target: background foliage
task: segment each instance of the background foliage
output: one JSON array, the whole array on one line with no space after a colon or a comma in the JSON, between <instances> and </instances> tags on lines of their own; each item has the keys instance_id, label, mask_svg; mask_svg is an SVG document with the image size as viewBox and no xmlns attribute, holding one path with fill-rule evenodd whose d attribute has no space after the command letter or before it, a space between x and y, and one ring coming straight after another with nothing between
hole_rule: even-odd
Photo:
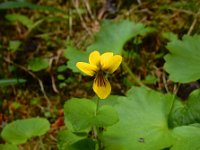
<instances>
[{"instance_id":1,"label":"background foliage","mask_svg":"<svg viewBox=\"0 0 200 150\"><path fill-rule=\"evenodd\" d=\"M98 1L86 0L72 0L68 1L58 0L54 1L38 0L25 0L7 1L1 0L0 5L0 113L0 128L1 132L0 149L10 150L23 149L66 149L95 148L96 142L88 137L90 129L93 125L105 128L105 133L100 137L106 149L126 149L147 149L151 150L160 149L180 150L199 149L200 132L199 127L200 114L199 103L199 86L200 38L199 34L200 4L198 0L182 0L174 1L168 0L153 2L155 1L103 0ZM108 77L112 87L112 95L105 101L101 101L99 114L94 115L96 99L92 90L92 79L81 74L75 66L76 61L88 61L88 54L95 49L102 52L110 51L123 56L123 62L120 68L112 75Z\"/></svg>"}]
</instances>

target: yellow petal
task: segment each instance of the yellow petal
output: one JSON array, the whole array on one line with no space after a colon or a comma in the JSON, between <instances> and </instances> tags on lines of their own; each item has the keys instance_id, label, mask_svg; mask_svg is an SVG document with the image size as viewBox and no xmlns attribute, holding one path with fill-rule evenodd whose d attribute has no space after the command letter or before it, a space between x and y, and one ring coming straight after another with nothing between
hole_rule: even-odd
<instances>
[{"instance_id":1,"label":"yellow petal","mask_svg":"<svg viewBox=\"0 0 200 150\"><path fill-rule=\"evenodd\" d=\"M107 71L110 73L112 73L117 70L117 69L121 63L122 61L122 57L119 55L114 55L113 57L113 53L109 52L107 53L105 53L101 55L101 62L102 70Z\"/></svg>"},{"instance_id":2,"label":"yellow petal","mask_svg":"<svg viewBox=\"0 0 200 150\"><path fill-rule=\"evenodd\" d=\"M103 70L107 70L109 68L113 55L113 53L111 52L107 52L103 54L102 53L100 61L101 65L101 69Z\"/></svg>"},{"instance_id":3,"label":"yellow petal","mask_svg":"<svg viewBox=\"0 0 200 150\"><path fill-rule=\"evenodd\" d=\"M76 62L76 67L84 73L90 76L93 76L96 72L98 69L95 65L90 64L83 62L78 62L77 64Z\"/></svg>"},{"instance_id":4,"label":"yellow petal","mask_svg":"<svg viewBox=\"0 0 200 150\"><path fill-rule=\"evenodd\" d=\"M100 64L100 53L97 51L92 51L94 52L90 53L89 59L89 63L97 66L97 68Z\"/></svg>"},{"instance_id":5,"label":"yellow petal","mask_svg":"<svg viewBox=\"0 0 200 150\"><path fill-rule=\"evenodd\" d=\"M94 81L93 85L93 89L94 91L100 99L104 99L108 97L110 95L111 91L111 86L108 80L102 76L98 76L98 74Z\"/></svg>"},{"instance_id":6,"label":"yellow petal","mask_svg":"<svg viewBox=\"0 0 200 150\"><path fill-rule=\"evenodd\" d=\"M107 66L107 71L110 73L112 73L117 70L117 69L120 65L122 61L122 57L120 55L116 55L114 56L113 56L110 63L109 62L109 66Z\"/></svg>"}]
</instances>

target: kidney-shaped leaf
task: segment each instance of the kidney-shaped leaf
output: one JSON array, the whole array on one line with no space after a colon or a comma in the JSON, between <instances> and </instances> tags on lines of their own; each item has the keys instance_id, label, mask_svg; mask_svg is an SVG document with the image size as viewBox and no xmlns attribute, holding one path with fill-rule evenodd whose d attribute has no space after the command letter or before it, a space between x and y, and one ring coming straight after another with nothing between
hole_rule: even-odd
<instances>
[{"instance_id":1,"label":"kidney-shaped leaf","mask_svg":"<svg viewBox=\"0 0 200 150\"><path fill-rule=\"evenodd\" d=\"M87 129L91 129L91 127L95 126L100 127L104 127L109 126L115 124L118 120L118 115L115 109L110 106L107 105L100 107L98 111L96 113L96 103L90 100L86 99L81 99L73 98L65 103L64 107L65 119L65 123L70 130L73 131L79 131Z\"/></svg>"},{"instance_id":2,"label":"kidney-shaped leaf","mask_svg":"<svg viewBox=\"0 0 200 150\"><path fill-rule=\"evenodd\" d=\"M165 56L165 60L166 62L164 66L165 70L169 73L169 78L174 81L178 82L185 83L193 81L200 79L200 35L188 36L190 35L185 35L182 40L174 40L168 43L167 48L170 52L170 53Z\"/></svg>"},{"instance_id":3,"label":"kidney-shaped leaf","mask_svg":"<svg viewBox=\"0 0 200 150\"><path fill-rule=\"evenodd\" d=\"M134 87L128 93L127 97L121 97L108 100L111 101L115 101L114 106L118 112L120 118L119 122L112 126L108 128L105 132L103 136L103 141L107 149L111 150L112 149L118 148L121 150L134 150L132 149L141 150L156 150L164 148L170 146L172 143L172 133L168 127L168 117L171 107L173 100L172 96L168 95L163 95L157 92L144 88L138 88Z\"/></svg>"},{"instance_id":4,"label":"kidney-shaped leaf","mask_svg":"<svg viewBox=\"0 0 200 150\"><path fill-rule=\"evenodd\" d=\"M47 119L41 118L29 118L31 119L17 120L15 121L10 123L3 128L1 135L5 141L6 141L13 144L21 144L25 143L28 139L34 136L40 136L44 134L49 130L50 126L50 124Z\"/></svg>"}]
</instances>

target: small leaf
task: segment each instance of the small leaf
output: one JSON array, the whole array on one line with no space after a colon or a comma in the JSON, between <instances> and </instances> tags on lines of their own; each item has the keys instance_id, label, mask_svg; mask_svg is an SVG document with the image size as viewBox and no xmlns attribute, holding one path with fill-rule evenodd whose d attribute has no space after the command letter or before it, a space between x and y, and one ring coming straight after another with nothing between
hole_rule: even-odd
<instances>
[{"instance_id":1,"label":"small leaf","mask_svg":"<svg viewBox=\"0 0 200 150\"><path fill-rule=\"evenodd\" d=\"M34 25L33 21L28 18L27 16L20 14L8 14L5 16L7 20L14 22L18 21L28 28L29 29L31 29Z\"/></svg>"},{"instance_id":2,"label":"small leaf","mask_svg":"<svg viewBox=\"0 0 200 150\"><path fill-rule=\"evenodd\" d=\"M8 144L0 144L0 150L19 150L19 149L16 145Z\"/></svg>"},{"instance_id":3,"label":"small leaf","mask_svg":"<svg viewBox=\"0 0 200 150\"><path fill-rule=\"evenodd\" d=\"M57 77L58 80L65 80L65 79L64 75L60 74L58 74Z\"/></svg>"},{"instance_id":4,"label":"small leaf","mask_svg":"<svg viewBox=\"0 0 200 150\"><path fill-rule=\"evenodd\" d=\"M9 41L9 49L14 52L17 51L21 44L21 41L15 40L17 41Z\"/></svg>"},{"instance_id":5,"label":"small leaf","mask_svg":"<svg viewBox=\"0 0 200 150\"><path fill-rule=\"evenodd\" d=\"M171 52L164 57L164 58L166 62L164 66L165 70L169 73L169 76L170 80L177 82L185 83L198 80L199 79L200 79L200 53L200 35L188 36L190 35L185 35L184 37L183 35L183 40L174 40L168 43L167 48L167 49Z\"/></svg>"},{"instance_id":6,"label":"small leaf","mask_svg":"<svg viewBox=\"0 0 200 150\"><path fill-rule=\"evenodd\" d=\"M65 119L65 123L70 130L73 131L89 130L94 126L101 127L105 127L110 126L116 123L119 119L118 120L118 115L114 108L110 107L112 106L105 105L100 107L97 113L96 112L96 103L93 102L93 101L86 99L81 99L73 98L65 103L64 107Z\"/></svg>"},{"instance_id":7,"label":"small leaf","mask_svg":"<svg viewBox=\"0 0 200 150\"><path fill-rule=\"evenodd\" d=\"M49 121L43 118L29 118L31 119L18 120L10 123L3 128L3 130L1 134L2 138L6 141L13 144L22 144L26 142L26 141L34 136L40 136L44 134L49 130L50 126Z\"/></svg>"},{"instance_id":8,"label":"small leaf","mask_svg":"<svg viewBox=\"0 0 200 150\"><path fill-rule=\"evenodd\" d=\"M65 122L65 123L69 129L73 131L73 130L77 131L82 130L89 128L90 128L93 123L93 121L96 109L96 106L94 102L90 100L84 99L78 99L74 98L72 99L67 101L64 106Z\"/></svg>"},{"instance_id":9,"label":"small leaf","mask_svg":"<svg viewBox=\"0 0 200 150\"><path fill-rule=\"evenodd\" d=\"M103 105L105 106L100 107L95 120L95 125L99 127L110 126L118 122L119 120L118 114L115 109L111 106L107 105Z\"/></svg>"},{"instance_id":10,"label":"small leaf","mask_svg":"<svg viewBox=\"0 0 200 150\"><path fill-rule=\"evenodd\" d=\"M28 66L29 69L35 72L45 69L47 69L49 65L48 60L49 59L41 58L35 58L31 60L30 59Z\"/></svg>"}]
</instances>

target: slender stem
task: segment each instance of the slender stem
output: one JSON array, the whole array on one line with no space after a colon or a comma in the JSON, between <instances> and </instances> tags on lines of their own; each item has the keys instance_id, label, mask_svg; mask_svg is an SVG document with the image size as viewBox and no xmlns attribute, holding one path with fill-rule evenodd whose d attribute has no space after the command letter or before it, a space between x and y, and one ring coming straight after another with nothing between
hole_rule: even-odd
<instances>
[{"instance_id":1,"label":"slender stem","mask_svg":"<svg viewBox=\"0 0 200 150\"><path fill-rule=\"evenodd\" d=\"M98 145L98 150L101 150L102 149L102 145L101 141L99 137L101 133L100 128L95 126L94 127L93 129L94 137L97 141ZM99 110L99 101L100 103L99 97L96 102L96 116Z\"/></svg>"},{"instance_id":2,"label":"slender stem","mask_svg":"<svg viewBox=\"0 0 200 150\"><path fill-rule=\"evenodd\" d=\"M99 109L99 103L100 101L98 97L96 104L96 115Z\"/></svg>"},{"instance_id":3,"label":"slender stem","mask_svg":"<svg viewBox=\"0 0 200 150\"><path fill-rule=\"evenodd\" d=\"M145 86L146 85L142 83L142 82L138 77L133 74L131 70L125 62L122 62L122 65L126 70L134 81L135 82L139 85L141 86Z\"/></svg>"}]
</instances>

